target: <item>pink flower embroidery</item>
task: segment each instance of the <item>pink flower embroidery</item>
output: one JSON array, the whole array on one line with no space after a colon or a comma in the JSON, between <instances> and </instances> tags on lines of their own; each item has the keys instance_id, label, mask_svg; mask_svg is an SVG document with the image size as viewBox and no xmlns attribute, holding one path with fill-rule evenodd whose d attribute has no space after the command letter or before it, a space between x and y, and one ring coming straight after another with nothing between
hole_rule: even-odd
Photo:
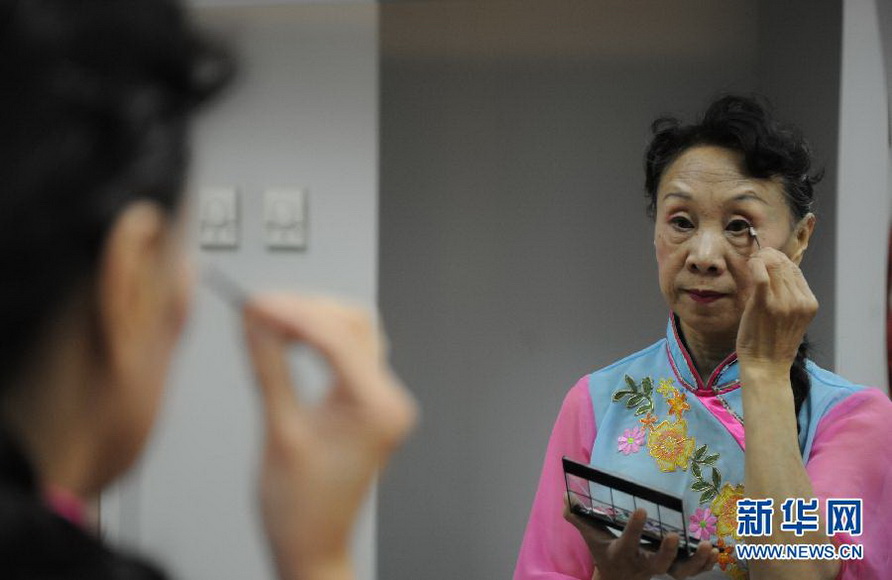
<instances>
[{"instance_id":1,"label":"pink flower embroidery","mask_svg":"<svg viewBox=\"0 0 892 580\"><path fill-rule=\"evenodd\" d=\"M708 508L697 508L694 513L690 518L689 535L702 541L707 541L716 531L717 517L712 514L711 510Z\"/></svg>"},{"instance_id":2,"label":"pink flower embroidery","mask_svg":"<svg viewBox=\"0 0 892 580\"><path fill-rule=\"evenodd\" d=\"M645 431L642 427L637 427L633 429L626 429L622 435L618 439L618 451L619 451L626 455L637 452L644 443Z\"/></svg>"}]
</instances>

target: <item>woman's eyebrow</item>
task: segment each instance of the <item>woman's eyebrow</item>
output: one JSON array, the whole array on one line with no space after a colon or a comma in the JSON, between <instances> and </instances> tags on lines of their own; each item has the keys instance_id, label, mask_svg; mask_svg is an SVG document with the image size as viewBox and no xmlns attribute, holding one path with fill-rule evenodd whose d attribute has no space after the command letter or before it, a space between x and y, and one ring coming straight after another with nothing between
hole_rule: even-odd
<instances>
[{"instance_id":1,"label":"woman's eyebrow","mask_svg":"<svg viewBox=\"0 0 892 580\"><path fill-rule=\"evenodd\" d=\"M757 201L767 205L769 203L753 191L746 191L734 196L734 197L729 200L731 202L750 201Z\"/></svg>"},{"instance_id":2,"label":"woman's eyebrow","mask_svg":"<svg viewBox=\"0 0 892 580\"><path fill-rule=\"evenodd\" d=\"M672 191L667 193L662 197L664 201L671 197L676 197L685 200L691 200L692 196L688 193L676 191Z\"/></svg>"}]
</instances>

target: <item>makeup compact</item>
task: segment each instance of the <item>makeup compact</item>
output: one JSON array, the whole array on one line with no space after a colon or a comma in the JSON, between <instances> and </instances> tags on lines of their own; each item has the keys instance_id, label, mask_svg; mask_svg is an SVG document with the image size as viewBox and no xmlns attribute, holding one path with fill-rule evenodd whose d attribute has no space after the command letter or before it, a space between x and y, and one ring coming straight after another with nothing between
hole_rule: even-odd
<instances>
[{"instance_id":1,"label":"makeup compact","mask_svg":"<svg viewBox=\"0 0 892 580\"><path fill-rule=\"evenodd\" d=\"M682 499L672 495L563 457L562 461L570 510L598 527L603 528L617 536L623 531L633 512L640 507L648 512L641 538L641 544L653 549L658 548L665 536L673 532L679 536L678 558L683 559L692 556L700 541L688 535L685 530L686 517Z\"/></svg>"}]
</instances>

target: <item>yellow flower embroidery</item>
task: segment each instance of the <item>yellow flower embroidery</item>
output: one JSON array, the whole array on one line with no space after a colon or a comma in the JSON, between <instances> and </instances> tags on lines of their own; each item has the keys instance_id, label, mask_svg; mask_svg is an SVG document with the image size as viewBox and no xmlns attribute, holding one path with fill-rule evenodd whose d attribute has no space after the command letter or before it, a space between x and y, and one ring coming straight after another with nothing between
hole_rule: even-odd
<instances>
[{"instance_id":1,"label":"yellow flower embroidery","mask_svg":"<svg viewBox=\"0 0 892 580\"><path fill-rule=\"evenodd\" d=\"M668 396L674 392L678 392L673 386L673 379L669 378L663 378L659 380L659 385L656 390L659 393L665 396Z\"/></svg>"},{"instance_id":2,"label":"yellow flower embroidery","mask_svg":"<svg viewBox=\"0 0 892 580\"><path fill-rule=\"evenodd\" d=\"M666 472L672 472L678 467L686 470L695 447L695 439L687 436L687 426L685 420L679 420L671 423L665 420L649 433L647 443L650 454L654 457L661 471Z\"/></svg>"},{"instance_id":3,"label":"yellow flower embroidery","mask_svg":"<svg viewBox=\"0 0 892 580\"><path fill-rule=\"evenodd\" d=\"M690 406L686 401L686 395L676 390L672 397L672 398L667 399L670 414L675 415L680 421L684 411L689 410Z\"/></svg>"},{"instance_id":4,"label":"yellow flower embroidery","mask_svg":"<svg viewBox=\"0 0 892 580\"><path fill-rule=\"evenodd\" d=\"M718 495L712 502L710 506L712 512L717 518L716 533L720 536L732 536L737 539L740 539L737 535L737 502L744 497L744 486L741 484L734 486L726 483L721 489Z\"/></svg>"}]
</instances>

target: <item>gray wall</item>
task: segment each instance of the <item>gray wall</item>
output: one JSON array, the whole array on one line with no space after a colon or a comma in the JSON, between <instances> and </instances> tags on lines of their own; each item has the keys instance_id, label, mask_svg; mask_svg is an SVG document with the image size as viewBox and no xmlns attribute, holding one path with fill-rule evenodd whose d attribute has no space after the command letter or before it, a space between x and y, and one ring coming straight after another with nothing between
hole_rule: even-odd
<instances>
[{"instance_id":1,"label":"gray wall","mask_svg":"<svg viewBox=\"0 0 892 580\"><path fill-rule=\"evenodd\" d=\"M837 222L839 231L844 233L837 246L837 289L840 299L836 312L836 351L837 365L841 373L863 383L883 387L888 379L886 363L886 322L887 302L886 275L889 229L892 224L892 159L888 94L877 8L876 0L844 0L842 65L841 72L839 171L838 177L839 203Z\"/></svg>"},{"instance_id":2,"label":"gray wall","mask_svg":"<svg viewBox=\"0 0 892 580\"><path fill-rule=\"evenodd\" d=\"M577 378L661 337L667 313L657 286L650 220L644 215L642 157L650 120L664 111L693 114L719 90L765 90L787 112L798 106L797 95L782 69L800 64L772 61L762 42L769 41L779 49L787 42L781 22L767 25L754 2L558 2L399 3L382 7L380 301L392 337L395 365L423 402L423 426L383 479L379 507L379 572L386 579L506 578L511 575L536 484L547 438L563 396ZM835 55L828 39L826 61L810 62L818 104L801 119L819 128L822 153L835 160ZM825 228L815 254L808 258L821 293L832 296L832 229ZM832 6L807 19L804 25L838 37ZM817 332L826 359L831 322L824 320ZM832 208L832 186L826 204Z\"/></svg>"},{"instance_id":3,"label":"gray wall","mask_svg":"<svg viewBox=\"0 0 892 580\"><path fill-rule=\"evenodd\" d=\"M212 262L249 287L331 292L374 307L377 293L377 70L377 5L299 6L271 8L207 8L198 13L202 20L225 29L240 50L244 66L238 86L203 122L196 139L195 186L237 185L242 191L242 245L235 251L195 251L199 262ZM237 315L202 287L197 294L191 325L172 376L164 413L144 461L121 490L104 503L104 522L113 538L130 544L168 565L173 577L201 579L272 578L254 507L256 468L259 456L259 411L242 348ZM266 187L286 185L309 187L309 246L306 252L267 252L262 240L261 194ZM356 549L361 579L375 578L374 516L370 506L359 526ZM318 392L323 380L317 366L300 373L302 390Z\"/></svg>"},{"instance_id":4,"label":"gray wall","mask_svg":"<svg viewBox=\"0 0 892 580\"><path fill-rule=\"evenodd\" d=\"M824 366L833 369L836 363L834 333L837 298L835 280L836 275L837 213L837 166L839 131L840 60L842 7L840 0L790 0L775 2L768 0L760 3L759 19L758 90L769 97L777 110L778 117L799 126L812 147L816 170L824 169L824 179L815 187L816 201L814 211L818 219L814 236L802 266L810 285L820 304L819 311L807 334L811 343L811 356Z\"/></svg>"}]
</instances>

